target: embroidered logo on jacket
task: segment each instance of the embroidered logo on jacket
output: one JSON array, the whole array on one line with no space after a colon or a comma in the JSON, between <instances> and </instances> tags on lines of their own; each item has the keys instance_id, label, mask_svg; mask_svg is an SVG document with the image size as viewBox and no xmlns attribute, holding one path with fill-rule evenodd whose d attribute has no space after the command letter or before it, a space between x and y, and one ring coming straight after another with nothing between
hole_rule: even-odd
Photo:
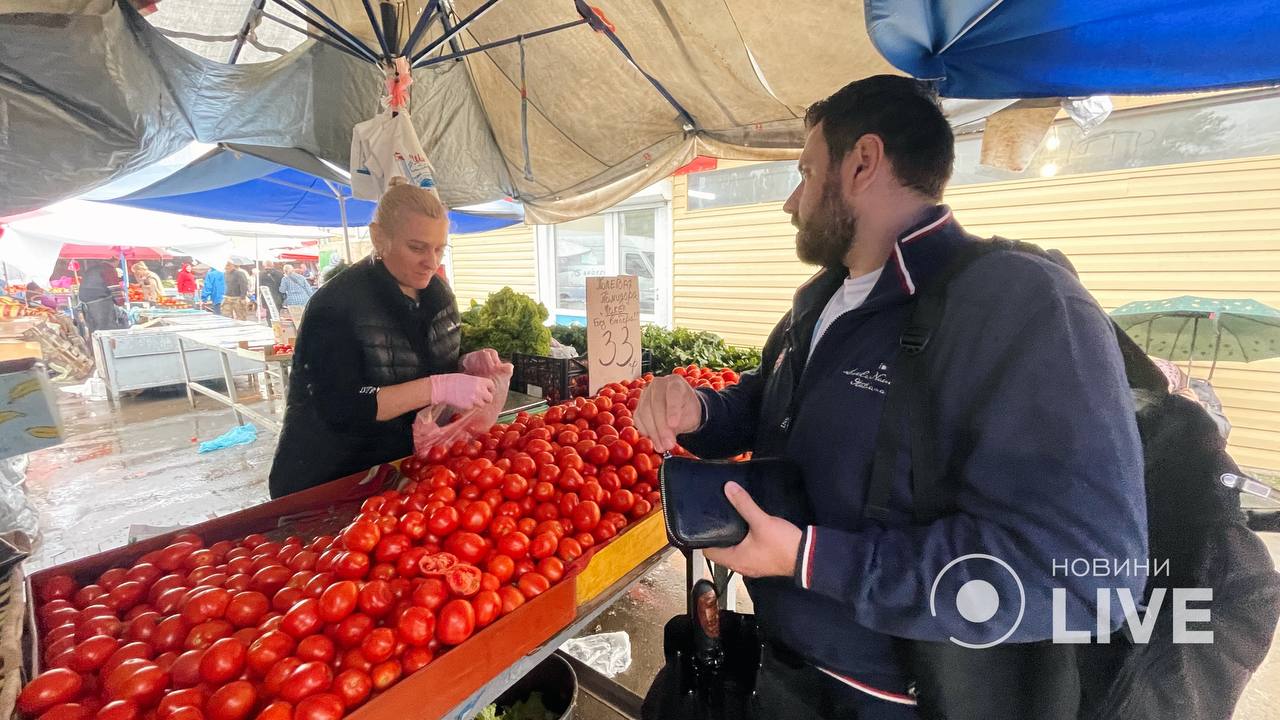
<instances>
[{"instance_id":1,"label":"embroidered logo on jacket","mask_svg":"<svg viewBox=\"0 0 1280 720\"><path fill-rule=\"evenodd\" d=\"M843 371L843 374L850 378L850 383L852 387L877 393L884 396L887 389L891 384L887 366L882 363L875 370L855 368Z\"/></svg>"}]
</instances>

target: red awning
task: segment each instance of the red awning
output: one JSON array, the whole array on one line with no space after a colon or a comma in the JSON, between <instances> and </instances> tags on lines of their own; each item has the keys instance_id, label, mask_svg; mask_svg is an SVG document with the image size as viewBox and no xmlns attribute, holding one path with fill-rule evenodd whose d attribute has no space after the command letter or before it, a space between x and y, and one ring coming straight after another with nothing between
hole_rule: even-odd
<instances>
[{"instance_id":1,"label":"red awning","mask_svg":"<svg viewBox=\"0 0 1280 720\"><path fill-rule=\"evenodd\" d=\"M127 261L150 260L156 261L172 258L170 254L156 248L80 245L67 243L63 245L59 257L65 259L83 259L116 260L123 253Z\"/></svg>"}]
</instances>

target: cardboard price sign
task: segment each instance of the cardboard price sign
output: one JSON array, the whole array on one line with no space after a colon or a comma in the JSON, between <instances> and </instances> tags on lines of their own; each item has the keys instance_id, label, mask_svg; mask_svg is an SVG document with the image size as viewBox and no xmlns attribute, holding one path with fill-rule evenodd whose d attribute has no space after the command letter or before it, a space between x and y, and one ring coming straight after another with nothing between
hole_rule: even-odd
<instances>
[{"instance_id":1,"label":"cardboard price sign","mask_svg":"<svg viewBox=\"0 0 1280 720\"><path fill-rule=\"evenodd\" d=\"M589 391L592 395L609 383L629 380L639 377L641 368L641 333L638 277L633 276L586 277L586 294Z\"/></svg>"}]
</instances>

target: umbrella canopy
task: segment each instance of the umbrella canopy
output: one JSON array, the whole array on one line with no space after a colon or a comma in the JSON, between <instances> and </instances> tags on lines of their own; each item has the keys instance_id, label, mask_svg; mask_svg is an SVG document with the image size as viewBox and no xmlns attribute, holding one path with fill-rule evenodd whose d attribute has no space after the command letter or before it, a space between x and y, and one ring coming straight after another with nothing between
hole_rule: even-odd
<instances>
[{"instance_id":1,"label":"umbrella canopy","mask_svg":"<svg viewBox=\"0 0 1280 720\"><path fill-rule=\"evenodd\" d=\"M1182 296L1168 299L1129 303L1113 311L1111 317L1141 347L1150 355L1176 361L1208 361L1215 364L1218 360L1244 362L1280 357L1280 310L1252 300L1222 299Z\"/></svg>"},{"instance_id":2,"label":"umbrella canopy","mask_svg":"<svg viewBox=\"0 0 1280 720\"><path fill-rule=\"evenodd\" d=\"M123 256L128 262L143 261L156 261L170 259L172 255L159 249L146 247L97 246L73 244L68 243L62 245L58 258L87 260L91 259L106 260L115 260Z\"/></svg>"}]
</instances>

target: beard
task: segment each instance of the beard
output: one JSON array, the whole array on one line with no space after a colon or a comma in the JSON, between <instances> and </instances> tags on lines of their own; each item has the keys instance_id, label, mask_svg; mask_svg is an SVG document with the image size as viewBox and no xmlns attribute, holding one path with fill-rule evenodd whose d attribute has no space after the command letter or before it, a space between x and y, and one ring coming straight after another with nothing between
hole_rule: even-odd
<instances>
[{"instance_id":1,"label":"beard","mask_svg":"<svg viewBox=\"0 0 1280 720\"><path fill-rule=\"evenodd\" d=\"M825 181L819 207L810 217L803 218L798 215L792 217L792 224L797 228L796 243L797 256L803 263L825 267L842 267L853 241L857 220L841 201L839 180L829 178Z\"/></svg>"}]
</instances>

